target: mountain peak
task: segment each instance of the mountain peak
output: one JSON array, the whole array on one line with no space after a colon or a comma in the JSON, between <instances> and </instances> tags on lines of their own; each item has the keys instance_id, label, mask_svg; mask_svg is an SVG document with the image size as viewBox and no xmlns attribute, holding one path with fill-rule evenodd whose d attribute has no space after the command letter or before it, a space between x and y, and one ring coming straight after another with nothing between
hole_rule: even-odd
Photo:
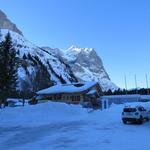
<instances>
[{"instance_id":1,"label":"mountain peak","mask_svg":"<svg viewBox=\"0 0 150 150\"><path fill-rule=\"evenodd\" d=\"M79 48L79 47L75 45L72 45L67 49L71 50L72 49Z\"/></svg>"},{"instance_id":2,"label":"mountain peak","mask_svg":"<svg viewBox=\"0 0 150 150\"><path fill-rule=\"evenodd\" d=\"M16 27L16 25L9 20L4 12L0 10L0 29L8 29L18 33L18 34L23 35L21 31Z\"/></svg>"},{"instance_id":3,"label":"mountain peak","mask_svg":"<svg viewBox=\"0 0 150 150\"><path fill-rule=\"evenodd\" d=\"M91 48L83 48L73 45L67 49L67 51L71 51L77 53L84 52L89 53L95 49Z\"/></svg>"}]
</instances>

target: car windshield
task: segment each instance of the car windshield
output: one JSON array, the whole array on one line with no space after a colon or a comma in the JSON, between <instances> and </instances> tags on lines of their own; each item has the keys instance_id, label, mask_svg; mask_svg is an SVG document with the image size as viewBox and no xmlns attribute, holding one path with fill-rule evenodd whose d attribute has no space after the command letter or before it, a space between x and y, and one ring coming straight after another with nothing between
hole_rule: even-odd
<instances>
[{"instance_id":1,"label":"car windshield","mask_svg":"<svg viewBox=\"0 0 150 150\"><path fill-rule=\"evenodd\" d=\"M124 110L122 111L127 112L135 112L136 110L136 108L124 108Z\"/></svg>"}]
</instances>

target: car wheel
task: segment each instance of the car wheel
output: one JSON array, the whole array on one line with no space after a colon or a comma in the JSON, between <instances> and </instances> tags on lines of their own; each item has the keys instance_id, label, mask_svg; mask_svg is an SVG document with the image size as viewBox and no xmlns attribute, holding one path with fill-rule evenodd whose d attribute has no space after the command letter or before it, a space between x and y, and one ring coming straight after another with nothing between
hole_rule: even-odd
<instances>
[{"instance_id":1,"label":"car wheel","mask_svg":"<svg viewBox=\"0 0 150 150\"><path fill-rule=\"evenodd\" d=\"M127 121L123 119L122 118L122 122L125 124L127 124Z\"/></svg>"},{"instance_id":2,"label":"car wheel","mask_svg":"<svg viewBox=\"0 0 150 150\"><path fill-rule=\"evenodd\" d=\"M148 120L149 122L149 118L145 118L147 122Z\"/></svg>"},{"instance_id":3,"label":"car wheel","mask_svg":"<svg viewBox=\"0 0 150 150\"><path fill-rule=\"evenodd\" d=\"M143 117L141 115L139 120L138 118L138 124L143 124Z\"/></svg>"}]
</instances>

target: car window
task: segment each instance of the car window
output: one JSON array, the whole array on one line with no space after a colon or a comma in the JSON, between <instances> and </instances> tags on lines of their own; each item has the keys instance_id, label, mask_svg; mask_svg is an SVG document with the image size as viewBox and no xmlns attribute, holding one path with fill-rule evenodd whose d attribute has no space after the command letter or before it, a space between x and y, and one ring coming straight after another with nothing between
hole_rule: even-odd
<instances>
[{"instance_id":1,"label":"car window","mask_svg":"<svg viewBox=\"0 0 150 150\"><path fill-rule=\"evenodd\" d=\"M122 111L127 112L136 112L136 108L124 108L124 110Z\"/></svg>"},{"instance_id":2,"label":"car window","mask_svg":"<svg viewBox=\"0 0 150 150\"><path fill-rule=\"evenodd\" d=\"M140 106L138 109L139 111L143 111L143 110Z\"/></svg>"}]
</instances>

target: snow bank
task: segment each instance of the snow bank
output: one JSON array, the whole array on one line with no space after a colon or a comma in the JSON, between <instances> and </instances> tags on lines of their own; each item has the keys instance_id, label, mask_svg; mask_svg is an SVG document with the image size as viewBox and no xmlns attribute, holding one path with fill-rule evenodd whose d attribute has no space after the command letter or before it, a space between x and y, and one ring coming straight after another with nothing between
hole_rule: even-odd
<instances>
[{"instance_id":1,"label":"snow bank","mask_svg":"<svg viewBox=\"0 0 150 150\"><path fill-rule=\"evenodd\" d=\"M46 103L45 103L34 105L25 106L25 107L8 108L0 110L0 116L1 120L0 125L5 125L3 124L10 126L9 125L29 126L36 126L44 124L47 124L56 121L74 120L79 119L84 116L87 112L87 110L82 108L80 105L69 105L64 103L60 103L48 102Z\"/></svg>"}]
</instances>

